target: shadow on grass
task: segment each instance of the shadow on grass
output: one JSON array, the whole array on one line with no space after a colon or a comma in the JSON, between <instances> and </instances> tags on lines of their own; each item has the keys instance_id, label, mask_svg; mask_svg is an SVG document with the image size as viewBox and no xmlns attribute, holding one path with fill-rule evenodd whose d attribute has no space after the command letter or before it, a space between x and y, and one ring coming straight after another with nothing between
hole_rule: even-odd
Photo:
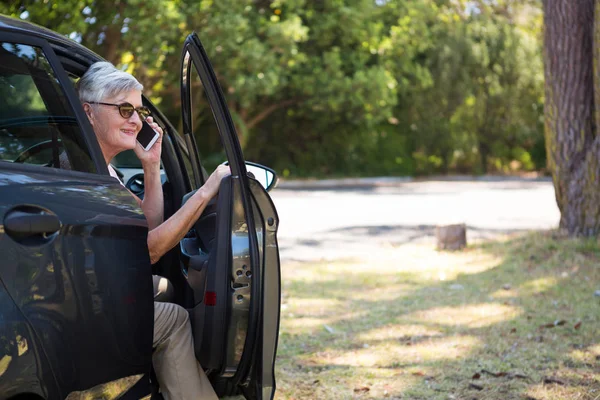
<instances>
[{"instance_id":1,"label":"shadow on grass","mask_svg":"<svg viewBox=\"0 0 600 400\"><path fill-rule=\"evenodd\" d=\"M284 308L278 360L284 398L317 398L330 399L360 398L445 399L530 399L597 398L600 393L600 357L598 300L593 295L600 278L600 247L596 241L562 239L550 233L521 235L507 242L478 245L462 253L436 253L422 270L416 264L402 268L402 254L389 265L350 265L300 266L296 268L314 268L314 275L301 275L284 282L284 304L291 304L290 311ZM488 267L472 269L468 266L492 261Z\"/></svg>"},{"instance_id":2,"label":"shadow on grass","mask_svg":"<svg viewBox=\"0 0 600 400\"><path fill-rule=\"evenodd\" d=\"M327 250L333 248L344 248L353 247L373 240L386 242L390 245L395 247L410 243L417 243L435 240L435 225L372 225L344 227L317 233L314 238L308 238L297 239L284 245L280 245L280 250L284 251L297 246L302 246L310 248ZM467 225L467 235L469 241L491 240L501 235L510 235L529 232L529 229L516 229L486 228Z\"/></svg>"}]
</instances>

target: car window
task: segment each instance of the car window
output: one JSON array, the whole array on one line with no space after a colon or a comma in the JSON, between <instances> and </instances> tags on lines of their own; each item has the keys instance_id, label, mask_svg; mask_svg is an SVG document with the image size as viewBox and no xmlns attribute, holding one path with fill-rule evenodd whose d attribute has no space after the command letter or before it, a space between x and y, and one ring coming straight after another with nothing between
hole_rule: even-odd
<instances>
[{"instance_id":1,"label":"car window","mask_svg":"<svg viewBox=\"0 0 600 400\"><path fill-rule=\"evenodd\" d=\"M0 161L74 170L96 173L96 169L89 152L84 143L82 133L72 110L61 87L58 79L41 48L18 43L0 42Z\"/></svg>"},{"instance_id":2,"label":"car window","mask_svg":"<svg viewBox=\"0 0 600 400\"><path fill-rule=\"evenodd\" d=\"M194 173L192 165L191 154L189 150L188 145L186 142L184 137L178 131L176 135L179 135L182 140L175 140L180 149L180 153L181 153L189 181L190 181L191 189L194 190L201 186L201 183L197 182Z\"/></svg>"},{"instance_id":3,"label":"car window","mask_svg":"<svg viewBox=\"0 0 600 400\"><path fill-rule=\"evenodd\" d=\"M141 169L142 167L141 161L139 159L135 154L134 150L128 150L122 152L115 156L111 162L112 165L118 168L136 168Z\"/></svg>"},{"instance_id":4,"label":"car window","mask_svg":"<svg viewBox=\"0 0 600 400\"><path fill-rule=\"evenodd\" d=\"M192 127L200 159L201 165L209 174L220 164L228 160L223 146L216 121L211 107L207 98L206 91L198 74L194 72L190 75L191 83L190 91L192 108Z\"/></svg>"}]
</instances>

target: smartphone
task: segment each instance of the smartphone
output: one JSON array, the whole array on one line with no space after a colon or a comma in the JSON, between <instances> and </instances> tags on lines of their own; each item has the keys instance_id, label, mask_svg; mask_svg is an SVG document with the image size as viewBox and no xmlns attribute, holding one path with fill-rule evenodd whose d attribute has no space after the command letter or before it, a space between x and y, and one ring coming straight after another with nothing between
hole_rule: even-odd
<instances>
[{"instance_id":1,"label":"smartphone","mask_svg":"<svg viewBox=\"0 0 600 400\"><path fill-rule=\"evenodd\" d=\"M159 133L157 132L144 120L142 123L142 127L137 136L137 140L144 150L147 151L152 147L159 137Z\"/></svg>"}]
</instances>

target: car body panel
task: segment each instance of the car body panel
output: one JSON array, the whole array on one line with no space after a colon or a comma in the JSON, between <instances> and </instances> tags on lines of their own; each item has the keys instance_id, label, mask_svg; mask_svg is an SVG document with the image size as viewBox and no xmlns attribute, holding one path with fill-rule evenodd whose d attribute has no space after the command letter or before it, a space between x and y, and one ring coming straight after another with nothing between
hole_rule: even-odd
<instances>
[{"instance_id":1,"label":"car body panel","mask_svg":"<svg viewBox=\"0 0 600 400\"><path fill-rule=\"evenodd\" d=\"M74 390L79 390L121 377L146 372L150 361L152 341L152 289L150 265L146 243L147 225L141 211L128 191L114 178L82 173L58 173L49 168L43 169L27 166L2 164L0 178L0 221L4 221L13 210L23 206L42 209L58 217L61 226L58 232L46 238L34 238L26 242L15 238L4 228L0 233L0 250L4 260L0 268L0 276L10 296L27 321L47 356L63 396Z\"/></svg>"},{"instance_id":2,"label":"car body panel","mask_svg":"<svg viewBox=\"0 0 600 400\"><path fill-rule=\"evenodd\" d=\"M75 41L70 39L51 30L30 22L23 21L13 18L0 15L0 31L5 31L10 33L19 34L32 38L37 38L47 40L47 41L63 48L68 48L69 54L73 57L89 60L93 60L100 59L100 57L90 50Z\"/></svg>"},{"instance_id":3,"label":"car body panel","mask_svg":"<svg viewBox=\"0 0 600 400\"><path fill-rule=\"evenodd\" d=\"M51 368L41 346L29 324L8 293L1 281L0 283L0 336L0 400L4 400L22 393L23 387L27 387L29 392L45 398L59 398L59 391Z\"/></svg>"}]
</instances>

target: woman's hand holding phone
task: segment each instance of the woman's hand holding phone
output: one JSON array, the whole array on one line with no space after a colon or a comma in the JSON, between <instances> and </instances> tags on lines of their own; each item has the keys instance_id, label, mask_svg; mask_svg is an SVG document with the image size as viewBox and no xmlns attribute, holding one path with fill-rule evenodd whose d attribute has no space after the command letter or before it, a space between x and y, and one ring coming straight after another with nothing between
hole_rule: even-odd
<instances>
[{"instance_id":1,"label":"woman's hand holding phone","mask_svg":"<svg viewBox=\"0 0 600 400\"><path fill-rule=\"evenodd\" d=\"M137 156L141 161L144 168L150 165L155 164L160 165L160 161L161 155L163 130L158 124L154 122L151 116L144 121L142 121L142 129L138 133L137 138L138 144L134 150Z\"/></svg>"}]
</instances>

